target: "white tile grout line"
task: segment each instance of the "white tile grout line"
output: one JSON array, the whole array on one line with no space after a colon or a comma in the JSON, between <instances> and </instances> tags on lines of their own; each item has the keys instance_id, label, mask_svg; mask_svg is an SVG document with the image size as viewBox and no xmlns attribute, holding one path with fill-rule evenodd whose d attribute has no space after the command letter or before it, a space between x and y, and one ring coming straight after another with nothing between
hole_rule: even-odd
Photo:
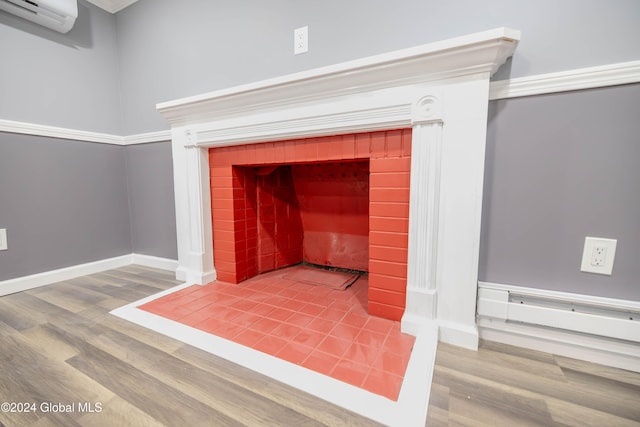
<instances>
[{"instance_id":1,"label":"white tile grout line","mask_svg":"<svg viewBox=\"0 0 640 427\"><path fill-rule=\"evenodd\" d=\"M198 348L313 395L341 407L388 426L400 426L405 427L425 425L438 338L437 327L423 329L416 338L397 402L278 358L163 317L138 309L138 306L192 285L182 284L111 311L111 314Z\"/></svg>"}]
</instances>

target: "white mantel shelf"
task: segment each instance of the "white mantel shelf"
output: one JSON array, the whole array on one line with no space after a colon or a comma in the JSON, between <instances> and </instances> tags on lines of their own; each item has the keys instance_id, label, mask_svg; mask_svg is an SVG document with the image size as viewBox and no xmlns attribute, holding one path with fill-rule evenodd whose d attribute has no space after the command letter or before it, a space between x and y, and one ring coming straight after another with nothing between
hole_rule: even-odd
<instances>
[{"instance_id":1,"label":"white mantel shelf","mask_svg":"<svg viewBox=\"0 0 640 427\"><path fill-rule=\"evenodd\" d=\"M328 66L288 75L157 104L158 111L174 126L198 123L211 119L218 120L253 111L275 108L286 104L310 102L321 99L358 94L370 91L447 79L480 72L494 73L514 52L520 38L520 31L502 27L490 30Z\"/></svg>"}]
</instances>

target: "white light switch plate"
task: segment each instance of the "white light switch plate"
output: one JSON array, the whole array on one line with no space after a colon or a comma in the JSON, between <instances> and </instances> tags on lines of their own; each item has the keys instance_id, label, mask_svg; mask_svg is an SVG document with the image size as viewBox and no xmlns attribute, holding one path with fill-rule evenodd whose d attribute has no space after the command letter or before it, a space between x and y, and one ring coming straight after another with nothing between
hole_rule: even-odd
<instances>
[{"instance_id":1,"label":"white light switch plate","mask_svg":"<svg viewBox=\"0 0 640 427\"><path fill-rule=\"evenodd\" d=\"M617 240L613 239L586 237L584 247L580 271L606 275L611 275L613 267L617 243Z\"/></svg>"},{"instance_id":2,"label":"white light switch plate","mask_svg":"<svg viewBox=\"0 0 640 427\"><path fill-rule=\"evenodd\" d=\"M8 250L7 239L6 229L0 229L0 250Z\"/></svg>"}]
</instances>

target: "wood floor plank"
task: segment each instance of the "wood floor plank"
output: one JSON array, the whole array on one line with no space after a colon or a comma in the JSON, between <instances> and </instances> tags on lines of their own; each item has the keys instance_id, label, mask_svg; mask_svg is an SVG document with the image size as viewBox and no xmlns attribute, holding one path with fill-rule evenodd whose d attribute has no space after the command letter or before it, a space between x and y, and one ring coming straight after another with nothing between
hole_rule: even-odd
<instances>
[{"instance_id":1,"label":"wood floor plank","mask_svg":"<svg viewBox=\"0 0 640 427\"><path fill-rule=\"evenodd\" d=\"M155 378L97 348L88 345L81 354L68 360L69 364L131 403L134 406L150 415L160 422L169 426L190 425L213 425L238 426L242 425L234 420L181 392L168 386Z\"/></svg>"},{"instance_id":2,"label":"wood floor plank","mask_svg":"<svg viewBox=\"0 0 640 427\"><path fill-rule=\"evenodd\" d=\"M307 426L320 425L286 407L256 394L230 381L225 380L204 370L187 363L180 359L114 331L105 330L104 332L87 340L93 345L108 352L120 360L124 360L133 367L198 400L245 425L278 425L286 422L298 426ZM220 359L212 356L210 363L220 363Z\"/></svg>"},{"instance_id":3,"label":"wood floor plank","mask_svg":"<svg viewBox=\"0 0 640 427\"><path fill-rule=\"evenodd\" d=\"M501 420L501 425L510 425L511 420L517 419L528 425L551 425L552 421L544 396L538 396L532 393L522 393L516 387L505 387L501 384L494 382L472 382L464 381L462 376L452 375L443 368L436 368L434 375L434 382L441 383L446 377L446 383L450 385L451 391L449 397L449 410L453 412L470 413L476 414L476 419L490 422L491 418Z\"/></svg>"},{"instance_id":4,"label":"wood floor plank","mask_svg":"<svg viewBox=\"0 0 640 427\"><path fill-rule=\"evenodd\" d=\"M12 305L19 307L26 312L31 314L32 319L36 325L45 323L53 316L65 316L70 319L75 318L74 313L61 306L54 304L46 299L46 296L36 295L27 292L23 292L12 296L11 295L10 301Z\"/></svg>"},{"instance_id":5,"label":"wood floor plank","mask_svg":"<svg viewBox=\"0 0 640 427\"><path fill-rule=\"evenodd\" d=\"M516 356L509 359L512 360L522 359L522 363L526 363L526 361L535 361L550 365L556 365L556 359L554 355L547 353L509 345L501 343L483 340L481 340L479 346L483 350L480 354L491 352L499 355L508 356Z\"/></svg>"},{"instance_id":6,"label":"wood floor plank","mask_svg":"<svg viewBox=\"0 0 640 427\"><path fill-rule=\"evenodd\" d=\"M78 353L76 349L62 340L48 328L44 325L38 325L38 326L22 331L22 334L25 339L29 341L30 345L44 354L45 353L50 357L54 358L62 363L67 359L74 356Z\"/></svg>"},{"instance_id":7,"label":"wood floor plank","mask_svg":"<svg viewBox=\"0 0 640 427\"><path fill-rule=\"evenodd\" d=\"M109 316L103 321L105 326L118 331L141 342L168 353L171 353L185 344L182 342L166 336L157 333L148 329L114 316Z\"/></svg>"},{"instance_id":8,"label":"wood floor plank","mask_svg":"<svg viewBox=\"0 0 640 427\"><path fill-rule=\"evenodd\" d=\"M430 407L429 408L426 426L431 427L447 427L450 425L449 418L449 411L438 407Z\"/></svg>"},{"instance_id":9,"label":"wood floor plank","mask_svg":"<svg viewBox=\"0 0 640 427\"><path fill-rule=\"evenodd\" d=\"M536 372L535 379L545 378L551 381L566 382L562 369L558 366L553 357L524 357L512 354L513 350L507 352L484 348L477 352L450 345L444 344L439 344L439 350L438 354L444 359L444 363L447 363L463 359L474 365L483 365L487 374L495 375L497 373L487 371L489 369L501 372L506 372L509 376L513 371L519 375L528 372ZM494 347L492 348L503 349L507 348L511 346Z\"/></svg>"},{"instance_id":10,"label":"wood floor plank","mask_svg":"<svg viewBox=\"0 0 640 427\"><path fill-rule=\"evenodd\" d=\"M1 320L0 321L0 338L6 336L18 333L18 331L5 323ZM2 310L1 306L0 310Z\"/></svg>"},{"instance_id":11,"label":"wood floor plank","mask_svg":"<svg viewBox=\"0 0 640 427\"><path fill-rule=\"evenodd\" d=\"M38 325L46 320L46 315L39 312L34 312L25 308L19 304L19 300L24 296L19 293L0 298L0 321L17 331L28 329Z\"/></svg>"},{"instance_id":12,"label":"wood floor plank","mask_svg":"<svg viewBox=\"0 0 640 427\"><path fill-rule=\"evenodd\" d=\"M498 389L514 394L523 398L542 399L546 402L551 418L562 425L583 426L585 422L577 422L581 414L585 416L589 415L591 420L599 420L600 424L595 423L590 425L634 425L639 425L635 420L638 408L625 407L620 411L620 405L613 406L610 410L606 410L606 402L611 402L608 398L597 395L597 391L594 399L580 401L570 390L562 389L558 390L551 384L548 388L534 392L525 387L520 387L516 385L503 383L500 378L492 379L484 378L480 371L479 375L441 366L436 366L434 377L434 383L447 383L454 393L459 389L468 390L469 388L484 387ZM488 393L484 397L500 401L501 394ZM596 409L592 405L593 401L602 398ZM450 408L450 414L457 413L456 409ZM588 388L581 391L588 393ZM605 410L597 409L604 406Z\"/></svg>"},{"instance_id":13,"label":"wood floor plank","mask_svg":"<svg viewBox=\"0 0 640 427\"><path fill-rule=\"evenodd\" d=\"M38 294L38 298L40 299L72 313L77 313L87 308L87 303L83 301L78 301L76 295L66 290L60 290L56 289Z\"/></svg>"},{"instance_id":14,"label":"wood floor plank","mask_svg":"<svg viewBox=\"0 0 640 427\"><path fill-rule=\"evenodd\" d=\"M584 372L575 369L563 368L563 373L570 383L579 387L584 388L591 387L597 390L598 394L608 396L609 399L617 400L621 403L630 407L640 404L640 386L628 382L624 380L616 380L604 377L588 372ZM636 420L640 422L640 412L637 412L638 419Z\"/></svg>"},{"instance_id":15,"label":"wood floor plank","mask_svg":"<svg viewBox=\"0 0 640 427\"><path fill-rule=\"evenodd\" d=\"M634 419L638 416L638 407L629 406L628 401L614 398L606 394L598 394L596 389L592 389L570 383L565 378L557 379L539 375L540 365L534 364L528 369L516 368L505 363L495 364L482 363L481 356L471 358L463 356L461 351L443 347L442 349L446 356L441 357L440 364L464 373L474 374L480 379L498 382L512 388L516 388L547 397L566 401L584 406L604 412L621 415L623 418Z\"/></svg>"},{"instance_id":16,"label":"wood floor plank","mask_svg":"<svg viewBox=\"0 0 640 427\"><path fill-rule=\"evenodd\" d=\"M148 414L140 410L123 399L118 396L116 396L109 401L105 402L100 412L94 413L88 413L79 418L78 422L84 427L102 427L107 426L130 427L165 427L163 424Z\"/></svg>"},{"instance_id":17,"label":"wood floor plank","mask_svg":"<svg viewBox=\"0 0 640 427\"><path fill-rule=\"evenodd\" d=\"M111 296L132 302L141 299L165 289L175 286L169 283L161 283L161 286L155 287L148 286L133 280L111 275L109 270L109 272L98 273L91 276L91 280L95 282L102 283L104 286L103 292Z\"/></svg>"},{"instance_id":18,"label":"wood floor plank","mask_svg":"<svg viewBox=\"0 0 640 427\"><path fill-rule=\"evenodd\" d=\"M629 371L583 361L560 356L554 356L558 364L563 370L566 368L576 371L592 374L599 377L614 380L619 382L633 385L640 388L640 375L637 373Z\"/></svg>"},{"instance_id":19,"label":"wood floor plank","mask_svg":"<svg viewBox=\"0 0 640 427\"><path fill-rule=\"evenodd\" d=\"M171 279L160 277L148 277L142 274L130 273L123 269L119 269L117 270L110 270L103 273L105 275L117 280L123 281L129 284L133 284L134 283L146 287L145 289L154 289L150 292L157 292L169 288L178 284L179 282L175 281L175 279Z\"/></svg>"},{"instance_id":20,"label":"wood floor plank","mask_svg":"<svg viewBox=\"0 0 640 427\"><path fill-rule=\"evenodd\" d=\"M379 424L303 392L242 367L220 358L216 363L211 363L211 355L205 351L186 345L174 352L175 355L190 363L229 381L233 382L248 390L255 392L283 405L289 406L296 411L316 420L327 426L338 427L346 425L356 427L373 427Z\"/></svg>"},{"instance_id":21,"label":"wood floor plank","mask_svg":"<svg viewBox=\"0 0 640 427\"><path fill-rule=\"evenodd\" d=\"M511 426L534 427L547 427L555 425L546 410L542 411L538 409L533 413L526 412L515 406L510 408L507 403L503 405L496 406L489 403L485 400L470 396L453 393L450 399L450 420L454 425L457 424L471 426ZM509 403L514 404L513 399ZM539 418L535 417L539 414Z\"/></svg>"},{"instance_id":22,"label":"wood floor plank","mask_svg":"<svg viewBox=\"0 0 640 427\"><path fill-rule=\"evenodd\" d=\"M41 405L51 403L71 404L75 402L94 401L104 401L112 398L113 394L77 371L51 357L29 344L28 340L20 335L13 335L4 339L0 348L0 370L3 374L0 390L1 400L5 402L23 402L33 403L37 408L36 412L20 413L0 413L0 420L9 425L18 425L31 423L43 416L55 419L67 419L66 414L48 413ZM69 414L70 422L76 418L76 413Z\"/></svg>"},{"instance_id":23,"label":"wood floor plank","mask_svg":"<svg viewBox=\"0 0 640 427\"><path fill-rule=\"evenodd\" d=\"M640 426L640 422L624 417L622 417L610 412L605 412L582 405L556 399L549 399L548 404L551 416L556 423L568 426L593 427L601 427L605 426L610 427L636 427Z\"/></svg>"}]
</instances>

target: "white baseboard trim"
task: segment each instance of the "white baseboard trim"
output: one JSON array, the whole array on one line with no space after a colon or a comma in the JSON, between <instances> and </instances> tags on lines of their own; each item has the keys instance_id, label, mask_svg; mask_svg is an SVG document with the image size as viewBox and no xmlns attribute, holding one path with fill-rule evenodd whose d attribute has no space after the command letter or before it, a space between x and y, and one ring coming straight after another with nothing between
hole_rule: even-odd
<instances>
[{"instance_id":1,"label":"white baseboard trim","mask_svg":"<svg viewBox=\"0 0 640 427\"><path fill-rule=\"evenodd\" d=\"M471 326L459 323L442 321L438 321L439 331L439 341L460 347L475 351L478 349L479 337L478 329L476 325L471 325Z\"/></svg>"},{"instance_id":2,"label":"white baseboard trim","mask_svg":"<svg viewBox=\"0 0 640 427\"><path fill-rule=\"evenodd\" d=\"M634 371L640 372L640 302L622 300L483 282L479 282L477 313L480 338L552 353Z\"/></svg>"},{"instance_id":3,"label":"white baseboard trim","mask_svg":"<svg viewBox=\"0 0 640 427\"><path fill-rule=\"evenodd\" d=\"M554 329L511 323L486 318L478 320L480 339L488 340L586 361L603 365L636 372L640 372L640 353L638 345L614 340Z\"/></svg>"},{"instance_id":4,"label":"white baseboard trim","mask_svg":"<svg viewBox=\"0 0 640 427\"><path fill-rule=\"evenodd\" d=\"M122 267L133 264L137 264L149 267L170 271L174 271L178 263L177 261L144 255L134 254L129 254L121 256L63 268L8 280L0 281L0 296L6 295L31 289L87 275L99 273L108 270Z\"/></svg>"},{"instance_id":5,"label":"white baseboard trim","mask_svg":"<svg viewBox=\"0 0 640 427\"><path fill-rule=\"evenodd\" d=\"M130 135L131 136L121 136L110 134L87 131L75 129L17 121L0 119L0 132L24 134L47 137L74 140L86 142L110 144L123 146L165 141L171 140L171 133L169 130Z\"/></svg>"},{"instance_id":6,"label":"white baseboard trim","mask_svg":"<svg viewBox=\"0 0 640 427\"><path fill-rule=\"evenodd\" d=\"M601 66L570 70L566 71L519 78L491 82L489 100L495 100L535 95L555 93L620 85L640 82L640 61L629 62L612 64Z\"/></svg>"},{"instance_id":7,"label":"white baseboard trim","mask_svg":"<svg viewBox=\"0 0 640 427\"><path fill-rule=\"evenodd\" d=\"M132 258L130 254L112 258L68 267L31 275L7 280L0 282L0 296L6 295L54 283L104 271L111 269L118 268L131 264Z\"/></svg>"},{"instance_id":8,"label":"white baseboard trim","mask_svg":"<svg viewBox=\"0 0 640 427\"><path fill-rule=\"evenodd\" d=\"M134 253L130 256L132 256L132 264L134 264L163 270L175 272L178 267L178 261L170 259Z\"/></svg>"},{"instance_id":9,"label":"white baseboard trim","mask_svg":"<svg viewBox=\"0 0 640 427\"><path fill-rule=\"evenodd\" d=\"M212 282L217 279L217 273L215 269L210 271L202 272L192 270L183 266L178 265L176 269L176 279L191 284L195 284L204 285Z\"/></svg>"}]
</instances>

